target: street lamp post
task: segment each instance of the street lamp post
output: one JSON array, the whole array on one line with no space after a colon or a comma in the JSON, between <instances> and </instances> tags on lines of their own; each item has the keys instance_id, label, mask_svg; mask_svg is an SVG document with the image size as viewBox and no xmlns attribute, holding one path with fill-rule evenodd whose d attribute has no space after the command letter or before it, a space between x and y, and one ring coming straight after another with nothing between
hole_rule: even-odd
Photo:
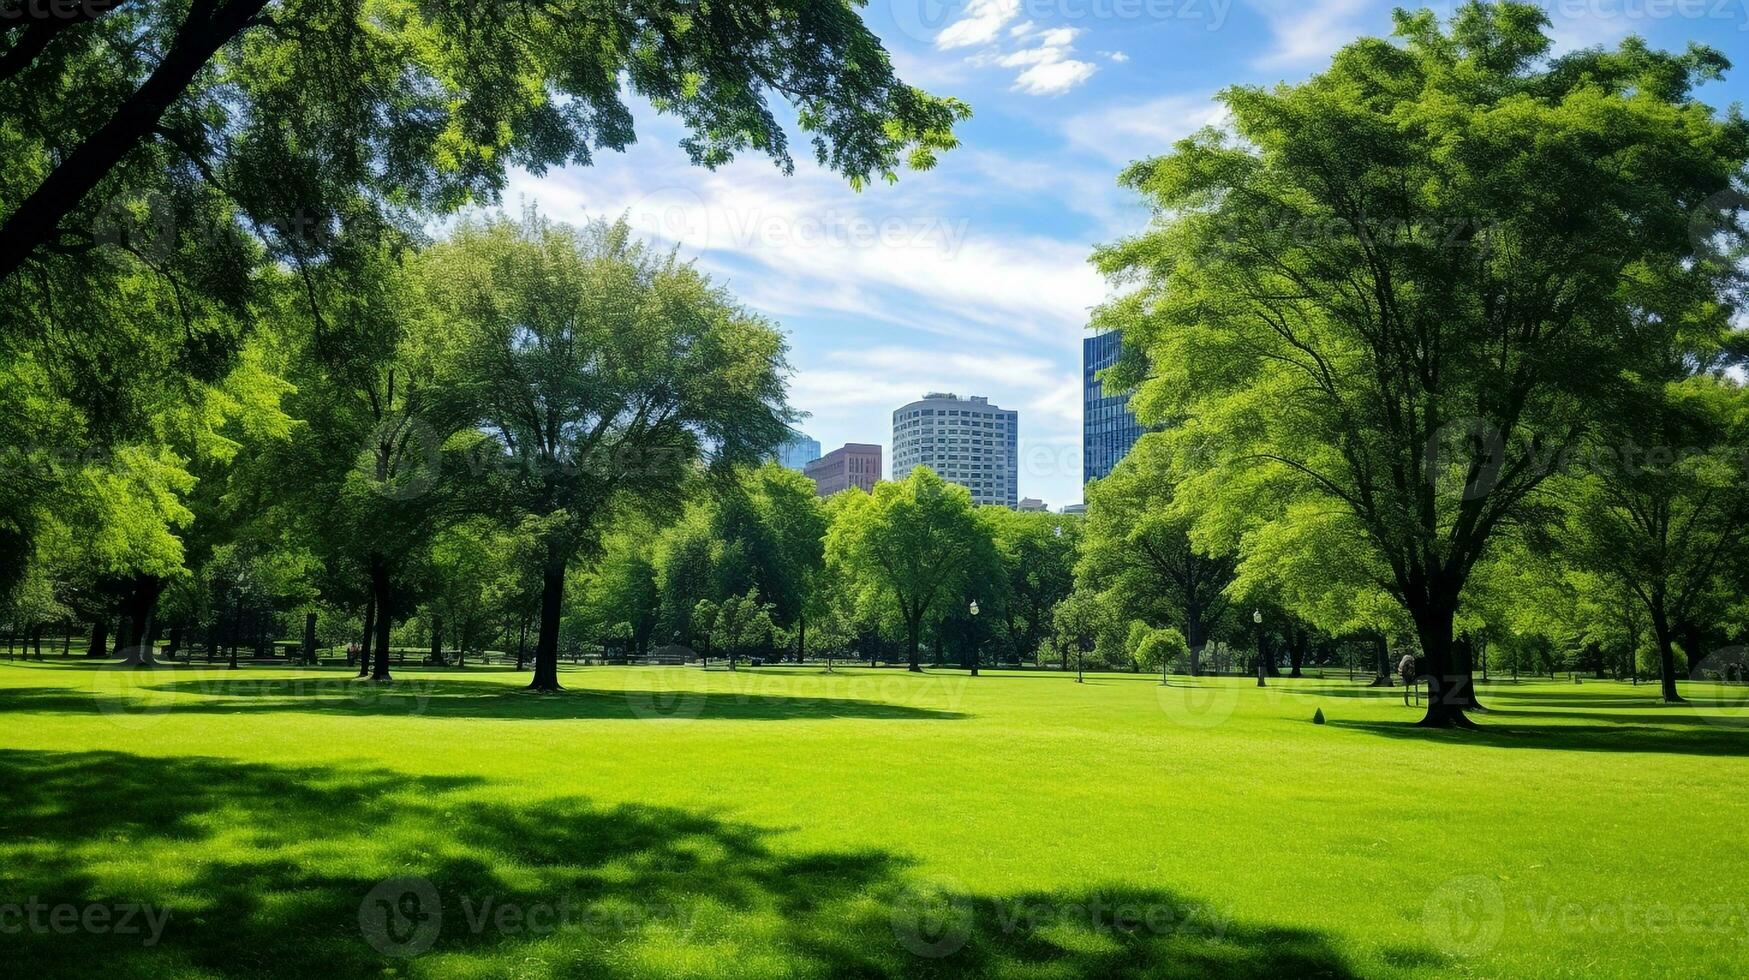
<instances>
[{"instance_id":1,"label":"street lamp post","mask_svg":"<svg viewBox=\"0 0 1749 980\"><path fill-rule=\"evenodd\" d=\"M976 619L980 611L977 600L973 599L970 603L968 611L972 619L973 626L972 633L972 646L970 664L970 675L975 677L979 675L978 633L976 623Z\"/></svg>"},{"instance_id":2,"label":"street lamp post","mask_svg":"<svg viewBox=\"0 0 1749 980\"><path fill-rule=\"evenodd\" d=\"M1254 609L1253 616L1253 621L1257 628L1257 686L1266 687L1266 673L1265 642L1262 627L1263 617L1260 609Z\"/></svg>"}]
</instances>

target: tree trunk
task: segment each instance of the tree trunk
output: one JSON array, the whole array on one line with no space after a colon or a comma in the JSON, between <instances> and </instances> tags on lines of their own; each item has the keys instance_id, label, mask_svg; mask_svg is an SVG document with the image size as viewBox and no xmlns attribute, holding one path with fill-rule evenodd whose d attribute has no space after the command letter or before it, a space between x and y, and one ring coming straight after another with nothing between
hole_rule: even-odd
<instances>
[{"instance_id":1,"label":"tree trunk","mask_svg":"<svg viewBox=\"0 0 1749 980\"><path fill-rule=\"evenodd\" d=\"M1661 694L1663 700L1668 703L1680 703L1684 701L1677 689L1672 630L1667 616L1659 605L1655 604L1650 611L1654 634L1659 656L1660 668Z\"/></svg>"},{"instance_id":2,"label":"tree trunk","mask_svg":"<svg viewBox=\"0 0 1749 980\"><path fill-rule=\"evenodd\" d=\"M367 602L364 613L363 622L363 636L360 647L358 662L358 678L369 677L370 669L372 648L374 640L376 612L376 605L374 594Z\"/></svg>"},{"instance_id":3,"label":"tree trunk","mask_svg":"<svg viewBox=\"0 0 1749 980\"><path fill-rule=\"evenodd\" d=\"M921 672L920 659L920 615L916 620L907 621L908 669L911 672Z\"/></svg>"},{"instance_id":4,"label":"tree trunk","mask_svg":"<svg viewBox=\"0 0 1749 980\"><path fill-rule=\"evenodd\" d=\"M1298 631L1289 636L1290 677L1299 678L1303 676L1302 668L1307 640L1304 631Z\"/></svg>"},{"instance_id":5,"label":"tree trunk","mask_svg":"<svg viewBox=\"0 0 1749 980\"><path fill-rule=\"evenodd\" d=\"M1205 629L1199 616L1187 617L1186 628L1186 638L1189 651L1188 671L1190 676L1194 677L1199 675L1201 664L1201 655L1207 641Z\"/></svg>"},{"instance_id":6,"label":"tree trunk","mask_svg":"<svg viewBox=\"0 0 1749 980\"><path fill-rule=\"evenodd\" d=\"M1683 650L1687 661L1688 675L1691 680L1702 680L1701 668L1704 662L1702 647L1704 643L1704 630L1695 623L1685 622L1681 628Z\"/></svg>"},{"instance_id":7,"label":"tree trunk","mask_svg":"<svg viewBox=\"0 0 1749 980\"><path fill-rule=\"evenodd\" d=\"M543 570L543 590L540 611L540 624L535 653L534 671L529 690L545 692L561 691L557 676L558 643L567 561L549 544L547 557Z\"/></svg>"},{"instance_id":8,"label":"tree trunk","mask_svg":"<svg viewBox=\"0 0 1749 980\"><path fill-rule=\"evenodd\" d=\"M1389 646L1386 637L1381 633L1373 637L1375 668L1375 676L1368 686L1373 687L1391 687L1393 674Z\"/></svg>"},{"instance_id":9,"label":"tree trunk","mask_svg":"<svg viewBox=\"0 0 1749 980\"><path fill-rule=\"evenodd\" d=\"M1456 656L1453 639L1454 602L1438 603L1413 611L1418 635L1425 657L1425 673L1428 683L1427 713L1419 724L1425 727L1476 727L1465 713L1473 697L1471 678Z\"/></svg>"},{"instance_id":10,"label":"tree trunk","mask_svg":"<svg viewBox=\"0 0 1749 980\"><path fill-rule=\"evenodd\" d=\"M377 682L392 682L390 671L390 634L395 606L393 600L391 579L386 561L381 555L373 555L371 572L373 595L377 614L375 624L375 661L370 680Z\"/></svg>"},{"instance_id":11,"label":"tree trunk","mask_svg":"<svg viewBox=\"0 0 1749 980\"><path fill-rule=\"evenodd\" d=\"M526 641L529 625L528 619L525 617L521 622L519 627L516 660L516 668L519 672L526 668Z\"/></svg>"},{"instance_id":12,"label":"tree trunk","mask_svg":"<svg viewBox=\"0 0 1749 980\"><path fill-rule=\"evenodd\" d=\"M315 611L306 612L303 635L303 652L306 665L317 666L319 662L316 645L316 634L318 622L318 615Z\"/></svg>"},{"instance_id":13,"label":"tree trunk","mask_svg":"<svg viewBox=\"0 0 1749 980\"><path fill-rule=\"evenodd\" d=\"M798 614L797 621L798 630L797 635L796 663L801 666L805 661L805 651L806 621L805 614Z\"/></svg>"},{"instance_id":14,"label":"tree trunk","mask_svg":"<svg viewBox=\"0 0 1749 980\"><path fill-rule=\"evenodd\" d=\"M167 655L169 659L174 660L181 654L185 627L183 623L179 622L172 626L169 635L169 644Z\"/></svg>"},{"instance_id":15,"label":"tree trunk","mask_svg":"<svg viewBox=\"0 0 1749 980\"><path fill-rule=\"evenodd\" d=\"M430 656L432 665L442 665L444 661L443 643L442 636L443 623L441 615L433 612L431 619L431 643Z\"/></svg>"},{"instance_id":16,"label":"tree trunk","mask_svg":"<svg viewBox=\"0 0 1749 980\"><path fill-rule=\"evenodd\" d=\"M1453 650L1456 664L1467 679L1464 689L1464 703L1467 710L1486 711L1476 698L1474 681L1475 667L1475 648L1471 634L1464 632L1454 643Z\"/></svg>"}]
</instances>

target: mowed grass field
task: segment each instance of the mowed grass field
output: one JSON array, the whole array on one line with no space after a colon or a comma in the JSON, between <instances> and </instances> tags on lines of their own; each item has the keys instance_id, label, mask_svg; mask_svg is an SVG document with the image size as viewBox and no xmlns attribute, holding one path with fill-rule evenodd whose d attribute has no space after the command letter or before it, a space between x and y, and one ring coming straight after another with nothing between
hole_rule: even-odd
<instances>
[{"instance_id":1,"label":"mowed grass field","mask_svg":"<svg viewBox=\"0 0 1749 980\"><path fill-rule=\"evenodd\" d=\"M333 670L122 669L51 661L0 666L0 953L12 976L746 976L907 975L1744 976L1749 958L1749 690L1690 684L1691 705L1659 705L1654 686L1542 680L1484 686L1483 733L1425 733L1396 690L1370 690L1343 675L1299 680L1191 679L1027 673L845 669L576 668L563 672L564 695L530 696L508 670L403 671L381 688Z\"/></svg>"}]
</instances>

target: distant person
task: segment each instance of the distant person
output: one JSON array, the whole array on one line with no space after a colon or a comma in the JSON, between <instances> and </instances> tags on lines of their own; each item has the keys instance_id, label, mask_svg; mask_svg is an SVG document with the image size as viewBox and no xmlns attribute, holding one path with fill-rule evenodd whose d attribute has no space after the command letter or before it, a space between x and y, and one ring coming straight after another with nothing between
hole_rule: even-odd
<instances>
[{"instance_id":1,"label":"distant person","mask_svg":"<svg viewBox=\"0 0 1749 980\"><path fill-rule=\"evenodd\" d=\"M1405 653L1399 662L1397 670L1403 682L1405 706L1409 706L1413 695L1415 705L1419 703L1418 680L1416 676L1413 654Z\"/></svg>"}]
</instances>

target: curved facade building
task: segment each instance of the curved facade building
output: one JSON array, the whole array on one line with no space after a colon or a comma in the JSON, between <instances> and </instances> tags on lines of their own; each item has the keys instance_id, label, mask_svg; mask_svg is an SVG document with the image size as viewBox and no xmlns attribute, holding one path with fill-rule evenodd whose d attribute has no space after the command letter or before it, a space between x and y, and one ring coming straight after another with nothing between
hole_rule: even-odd
<instances>
[{"instance_id":1,"label":"curved facade building","mask_svg":"<svg viewBox=\"0 0 1749 980\"><path fill-rule=\"evenodd\" d=\"M985 396L962 397L949 393L929 393L921 400L906 405L893 412L892 477L902 481L916 466L928 466L944 479L969 488L975 504L997 504L1015 508L1018 498L1018 460L1017 445L1018 413L991 405Z\"/></svg>"}]
</instances>

